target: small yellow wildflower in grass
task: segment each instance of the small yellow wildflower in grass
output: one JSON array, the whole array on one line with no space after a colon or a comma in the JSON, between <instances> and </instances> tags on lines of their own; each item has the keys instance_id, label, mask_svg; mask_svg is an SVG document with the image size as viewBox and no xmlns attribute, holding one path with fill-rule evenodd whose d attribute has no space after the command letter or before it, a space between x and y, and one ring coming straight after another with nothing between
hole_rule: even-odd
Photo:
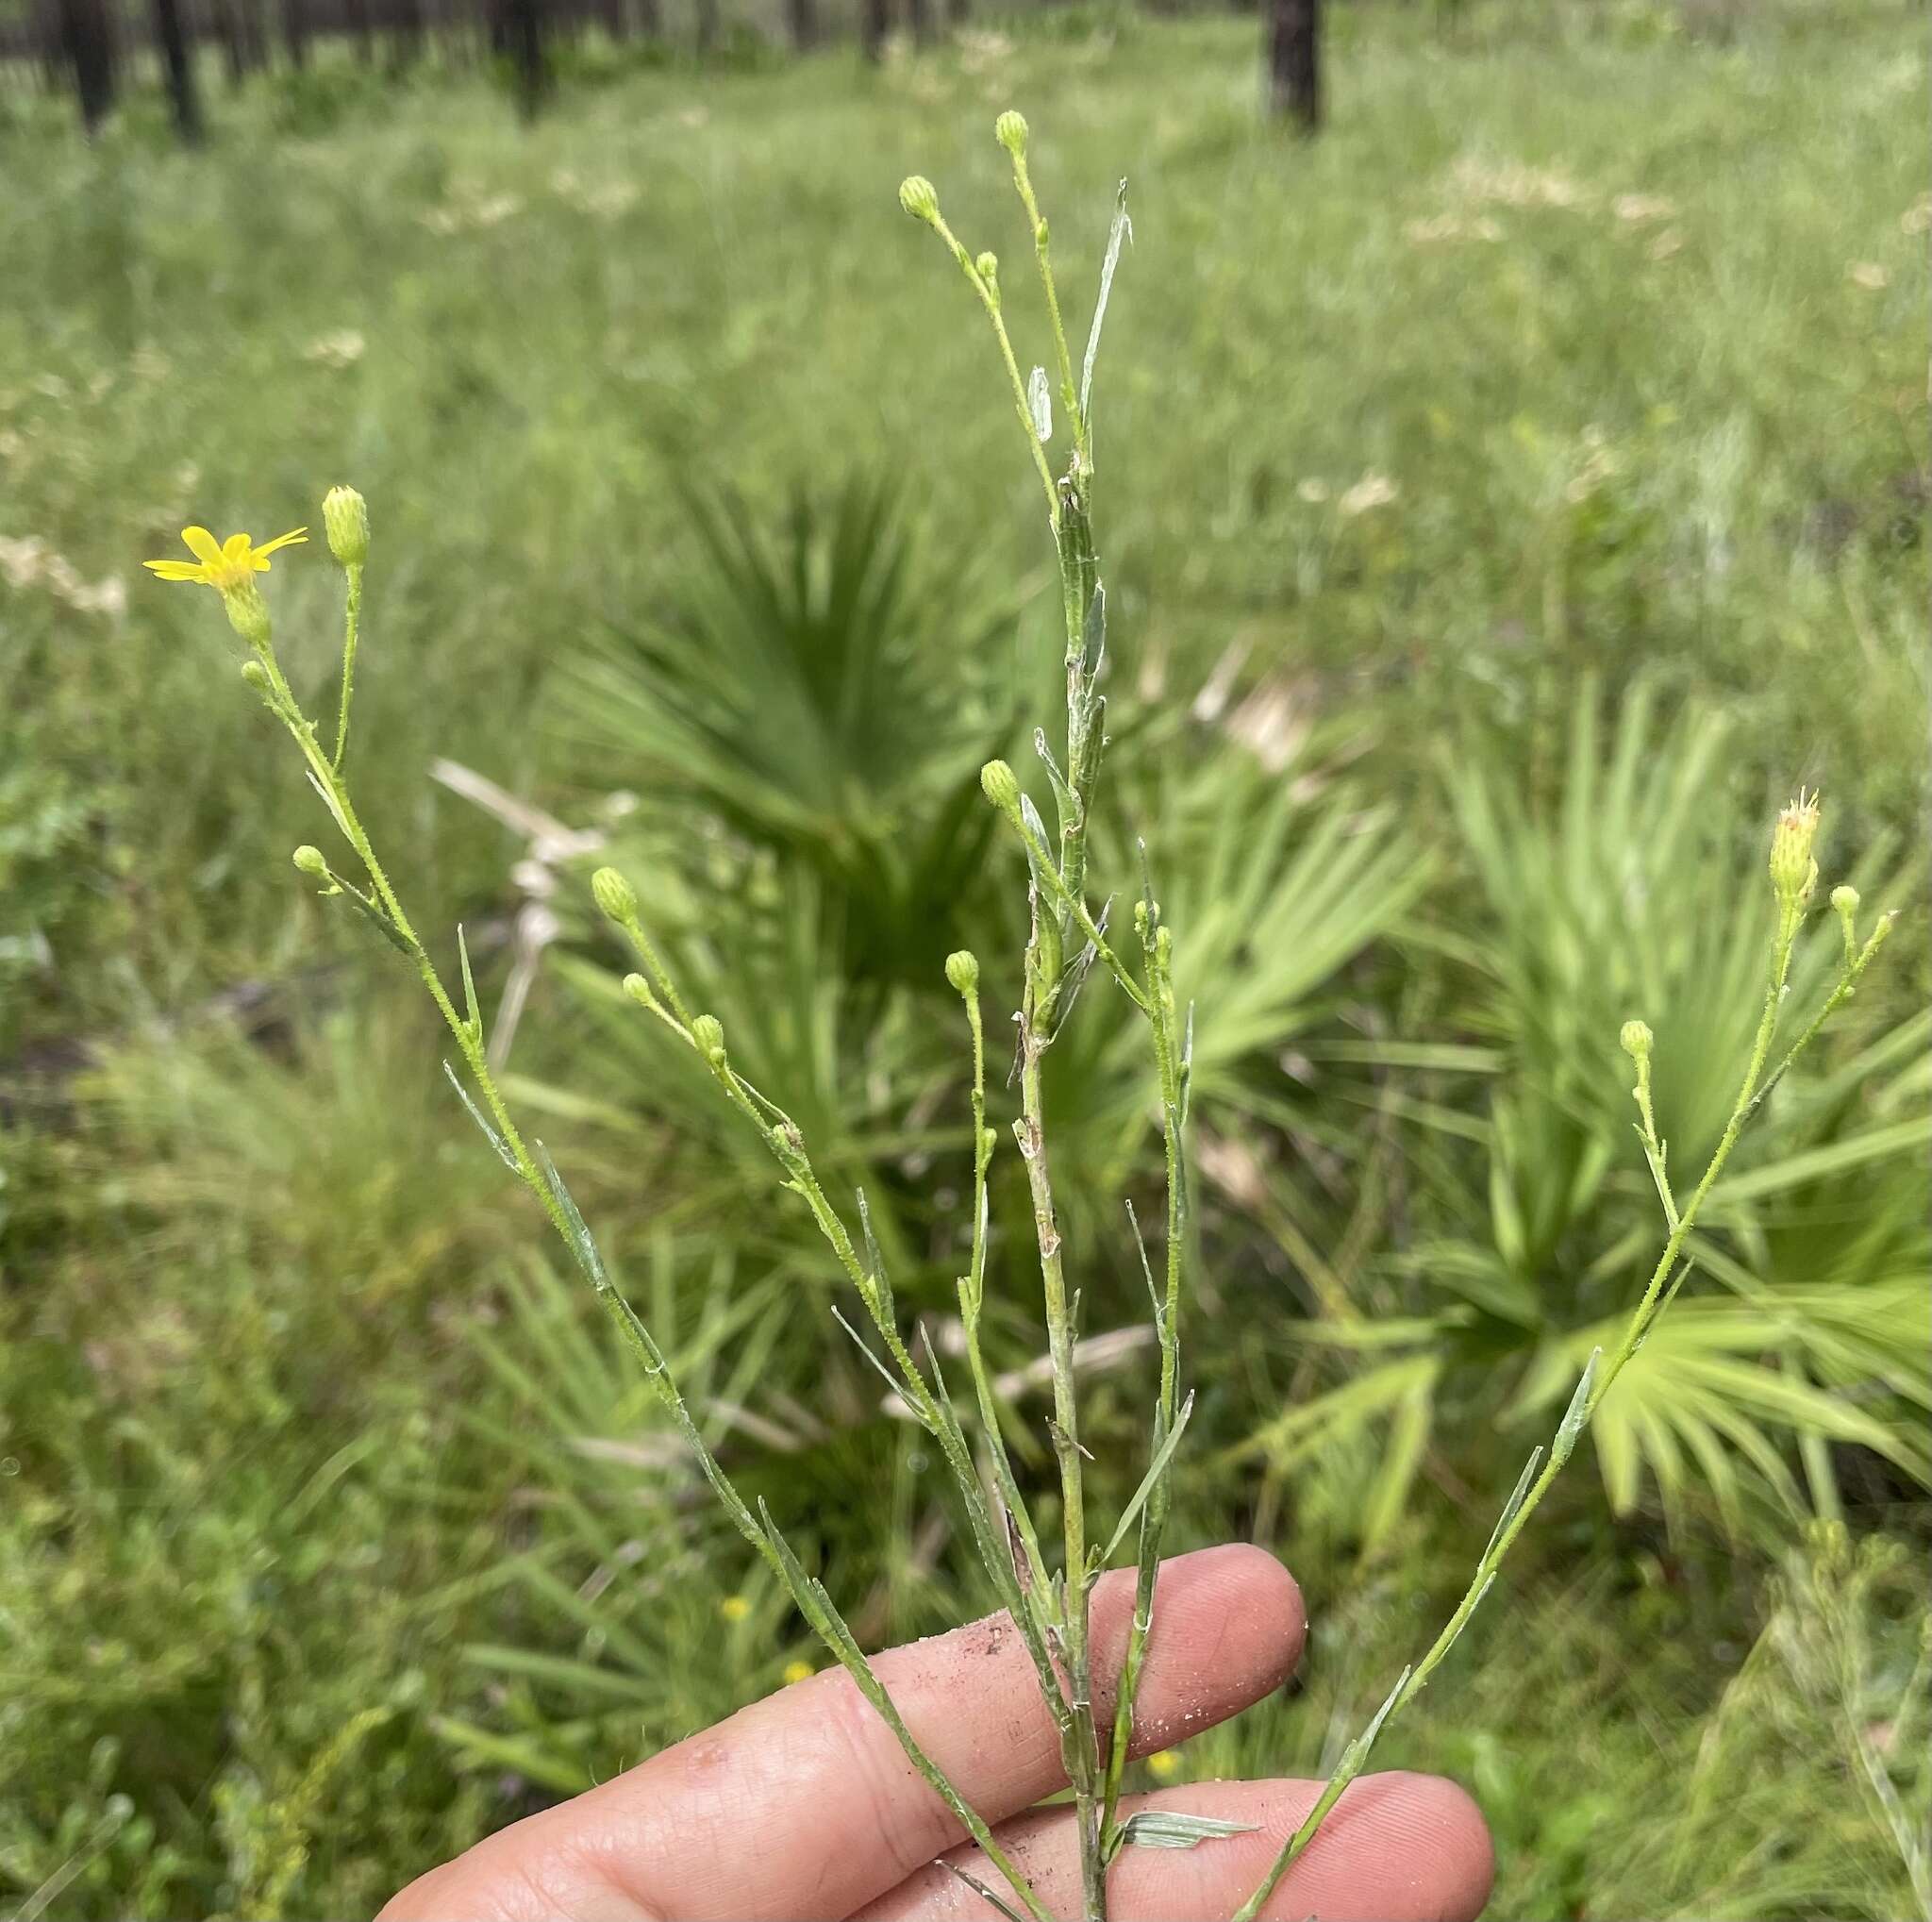
<instances>
[{"instance_id":1,"label":"small yellow wildflower in grass","mask_svg":"<svg viewBox=\"0 0 1932 1922\"><path fill-rule=\"evenodd\" d=\"M782 1680L788 1685L795 1684L810 1679L817 1671L811 1663L803 1660L794 1660L787 1664L782 1673Z\"/></svg>"},{"instance_id":2,"label":"small yellow wildflower in grass","mask_svg":"<svg viewBox=\"0 0 1932 1922\"><path fill-rule=\"evenodd\" d=\"M1181 1757L1174 1750L1159 1750L1147 1757L1146 1765L1149 1771L1157 1780L1165 1780L1173 1779L1181 1770Z\"/></svg>"},{"instance_id":3,"label":"small yellow wildflower in grass","mask_svg":"<svg viewBox=\"0 0 1932 1922\"><path fill-rule=\"evenodd\" d=\"M742 1622L751 1613L751 1602L742 1596L734 1595L724 1597L719 1604L719 1613L725 1621L733 1623Z\"/></svg>"},{"instance_id":4,"label":"small yellow wildflower in grass","mask_svg":"<svg viewBox=\"0 0 1932 1922\"><path fill-rule=\"evenodd\" d=\"M204 583L225 594L248 582L253 574L270 571L269 555L285 546L307 542L307 528L298 528L257 547L246 533L237 533L219 543L207 528L192 525L181 530L183 542L197 558L192 562L175 560L151 560L142 563L163 580Z\"/></svg>"}]
</instances>

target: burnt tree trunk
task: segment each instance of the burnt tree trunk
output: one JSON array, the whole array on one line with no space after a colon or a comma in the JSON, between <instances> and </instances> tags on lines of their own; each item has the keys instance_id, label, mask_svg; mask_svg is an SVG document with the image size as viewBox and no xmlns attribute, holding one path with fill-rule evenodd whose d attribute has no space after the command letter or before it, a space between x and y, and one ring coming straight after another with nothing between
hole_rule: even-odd
<instances>
[{"instance_id":1,"label":"burnt tree trunk","mask_svg":"<svg viewBox=\"0 0 1932 1922\"><path fill-rule=\"evenodd\" d=\"M203 132L201 109L191 49L182 14L181 0L154 0L154 28L175 124L182 141L192 143L198 142Z\"/></svg>"},{"instance_id":2,"label":"burnt tree trunk","mask_svg":"<svg viewBox=\"0 0 1932 1922\"><path fill-rule=\"evenodd\" d=\"M503 10L508 51L513 67L519 110L526 120L535 117L547 88L548 75L545 55L541 0L505 0Z\"/></svg>"},{"instance_id":3,"label":"burnt tree trunk","mask_svg":"<svg viewBox=\"0 0 1932 1922\"><path fill-rule=\"evenodd\" d=\"M297 72L307 71L309 61L309 23L307 0L282 0L282 20L283 39L291 65Z\"/></svg>"},{"instance_id":4,"label":"burnt tree trunk","mask_svg":"<svg viewBox=\"0 0 1932 1922\"><path fill-rule=\"evenodd\" d=\"M807 52L816 45L820 31L816 0L787 0L786 14L791 43L795 52Z\"/></svg>"},{"instance_id":5,"label":"burnt tree trunk","mask_svg":"<svg viewBox=\"0 0 1932 1922\"><path fill-rule=\"evenodd\" d=\"M907 0L907 11L908 23L916 44L923 46L929 42L931 35L931 12L930 0Z\"/></svg>"},{"instance_id":6,"label":"burnt tree trunk","mask_svg":"<svg viewBox=\"0 0 1932 1922\"><path fill-rule=\"evenodd\" d=\"M109 18L103 0L60 0L57 20L58 61L72 75L85 130L92 136L112 107L115 95L115 60Z\"/></svg>"},{"instance_id":7,"label":"burnt tree trunk","mask_svg":"<svg viewBox=\"0 0 1932 1922\"><path fill-rule=\"evenodd\" d=\"M875 65L882 60L885 43L890 25L889 0L862 0L860 23L861 43L864 57Z\"/></svg>"},{"instance_id":8,"label":"burnt tree trunk","mask_svg":"<svg viewBox=\"0 0 1932 1922\"><path fill-rule=\"evenodd\" d=\"M702 58L710 55L715 49L719 39L720 25L717 0L697 0L695 21L697 52Z\"/></svg>"},{"instance_id":9,"label":"burnt tree trunk","mask_svg":"<svg viewBox=\"0 0 1932 1922\"><path fill-rule=\"evenodd\" d=\"M1313 133L1320 127L1323 116L1320 64L1321 0L1270 0L1266 16L1268 108L1274 117L1291 116L1301 132Z\"/></svg>"}]
</instances>

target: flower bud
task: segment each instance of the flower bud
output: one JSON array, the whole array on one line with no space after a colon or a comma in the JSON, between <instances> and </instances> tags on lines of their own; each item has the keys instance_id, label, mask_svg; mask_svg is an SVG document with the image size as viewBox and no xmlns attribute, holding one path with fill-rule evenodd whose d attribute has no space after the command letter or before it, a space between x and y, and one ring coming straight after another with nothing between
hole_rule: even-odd
<instances>
[{"instance_id":1,"label":"flower bud","mask_svg":"<svg viewBox=\"0 0 1932 1922\"><path fill-rule=\"evenodd\" d=\"M293 864L299 871L318 878L326 878L329 873L325 859L317 848L309 844L302 844L294 850L291 858Z\"/></svg>"},{"instance_id":2,"label":"flower bud","mask_svg":"<svg viewBox=\"0 0 1932 1922\"><path fill-rule=\"evenodd\" d=\"M235 631L253 647L263 649L268 645L271 630L270 617L265 600L252 581L244 581L223 591L222 596L225 611Z\"/></svg>"},{"instance_id":3,"label":"flower bud","mask_svg":"<svg viewBox=\"0 0 1932 1922\"><path fill-rule=\"evenodd\" d=\"M1024 153L1028 133L1027 123L1021 113L1013 109L1008 109L999 115L995 124L995 136L999 143L1017 159Z\"/></svg>"},{"instance_id":4,"label":"flower bud","mask_svg":"<svg viewBox=\"0 0 1932 1922\"><path fill-rule=\"evenodd\" d=\"M1021 792L1017 777L1009 764L1003 760L995 760L984 764L981 775L981 785L988 800L1004 812L1010 814L1017 813L1020 805Z\"/></svg>"},{"instance_id":5,"label":"flower bud","mask_svg":"<svg viewBox=\"0 0 1932 1922\"><path fill-rule=\"evenodd\" d=\"M976 992L979 979L979 966L975 957L971 951L962 949L949 955L944 964L945 974L950 984L962 995L970 995Z\"/></svg>"},{"instance_id":6,"label":"flower bud","mask_svg":"<svg viewBox=\"0 0 1932 1922\"><path fill-rule=\"evenodd\" d=\"M998 263L996 255L988 249L977 256L974 265L979 277L989 290L996 294L998 290Z\"/></svg>"},{"instance_id":7,"label":"flower bud","mask_svg":"<svg viewBox=\"0 0 1932 1922\"><path fill-rule=\"evenodd\" d=\"M624 977L622 986L627 996L647 1010L655 1011L658 1004L650 986L641 975L630 972Z\"/></svg>"},{"instance_id":8,"label":"flower bud","mask_svg":"<svg viewBox=\"0 0 1932 1922\"><path fill-rule=\"evenodd\" d=\"M339 486L329 490L324 501L324 519L327 542L334 558L344 567L359 567L366 560L369 542L369 523L365 499L353 488Z\"/></svg>"},{"instance_id":9,"label":"flower bud","mask_svg":"<svg viewBox=\"0 0 1932 1922\"><path fill-rule=\"evenodd\" d=\"M1840 923L1847 965L1856 961L1857 940L1856 915L1860 903L1860 897L1857 890L1848 884L1840 884L1832 891L1829 901ZM1881 929L1885 920L1881 916Z\"/></svg>"},{"instance_id":10,"label":"flower bud","mask_svg":"<svg viewBox=\"0 0 1932 1922\"><path fill-rule=\"evenodd\" d=\"M936 225L939 218L939 206L936 191L930 180L922 175L915 175L907 177L901 184L899 197L902 209L909 215L929 225Z\"/></svg>"},{"instance_id":11,"label":"flower bud","mask_svg":"<svg viewBox=\"0 0 1932 1922\"><path fill-rule=\"evenodd\" d=\"M1641 1019L1631 1019L1623 1024L1620 1034L1620 1042L1624 1051L1639 1063L1650 1059L1654 1042L1653 1032Z\"/></svg>"},{"instance_id":12,"label":"flower bud","mask_svg":"<svg viewBox=\"0 0 1932 1922\"><path fill-rule=\"evenodd\" d=\"M624 925L635 919L638 911L638 901L634 891L623 875L613 867L607 866L596 870L591 879L591 892L599 911L613 922Z\"/></svg>"},{"instance_id":13,"label":"flower bud","mask_svg":"<svg viewBox=\"0 0 1932 1922\"><path fill-rule=\"evenodd\" d=\"M1819 827L1820 811L1816 795L1807 798L1801 789L1799 795L1780 812L1774 828L1768 871L1780 902L1791 907L1801 902L1817 877L1812 851Z\"/></svg>"},{"instance_id":14,"label":"flower bud","mask_svg":"<svg viewBox=\"0 0 1932 1922\"><path fill-rule=\"evenodd\" d=\"M259 660L252 659L243 663L241 670L242 678L252 687L262 693L267 693L271 685L266 670Z\"/></svg>"},{"instance_id":15,"label":"flower bud","mask_svg":"<svg viewBox=\"0 0 1932 1922\"><path fill-rule=\"evenodd\" d=\"M691 1024L691 1037L699 1052L708 1063L715 1068L724 1065L725 1051L723 1027L716 1017L707 1014L698 1016Z\"/></svg>"}]
</instances>

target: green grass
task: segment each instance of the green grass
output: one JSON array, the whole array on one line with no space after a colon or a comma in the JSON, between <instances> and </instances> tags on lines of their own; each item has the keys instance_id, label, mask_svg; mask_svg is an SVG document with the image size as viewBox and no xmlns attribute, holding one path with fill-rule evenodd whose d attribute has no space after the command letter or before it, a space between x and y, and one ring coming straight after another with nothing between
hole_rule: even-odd
<instances>
[{"instance_id":1,"label":"green grass","mask_svg":"<svg viewBox=\"0 0 1932 1922\"><path fill-rule=\"evenodd\" d=\"M269 87L218 102L197 156L141 103L93 148L11 95L0 136L0 1889L63 1914L346 1914L534 1803L623 1764L768 1686L805 1638L755 1580L755 1615L722 1635L712 1600L745 1572L681 1498L642 1396L549 1262L541 1225L481 1152L437 1074L437 1039L374 945L328 925L287 865L314 802L213 637L200 593L142 574L186 520L258 536L316 519L323 488L353 480L376 520L356 726L363 811L427 928L464 920L499 992L519 840L426 777L442 753L577 823L633 788L616 831L662 891L682 962L872 1192L909 1300L944 1300L957 1225L961 1064L886 894L840 837L927 817L956 779L952 739L861 791L828 783L804 827L773 813L708 833L704 782L641 721L584 725L584 667L613 632L665 636L723 593L684 496L733 487L774 531L792 495L879 484L915 530L932 684L902 710L998 729L1052 615L992 352L893 191L917 169L969 243L1007 257L1009 314L1041 346L991 116L1018 104L1057 248L1084 290L1124 173L1136 223L1095 390L1111 590L1119 764L1135 823L1165 822L1179 891L1291 779L1288 853L1195 950L1246 1024L1216 1060L1186 1528L1280 1546L1320 1622L1305 1696L1259 1713L1186 1765L1311 1770L1380 1696L1474 1549L1527 1446L1487 1371L1545 1365L1621 1298L1618 1267L1573 1277L1647 1208L1613 1059L1601 1071L1538 1025L1581 994L1565 915L1518 912L1464 845L1471 771L1542 804L1562 793L1570 716L1641 678L1702 740L1722 715L1684 860L1686 914L1727 928L1771 809L1800 779L1824 784L1831 870L1875 847L1910 901L1925 728L1921 49L1899 8L1746 16L1721 38L1626 8L1588 27L1572 15L1344 13L1335 23L1333 129L1306 146L1260 128L1251 25L1084 13L989 30L866 74L846 55L740 74L674 68L568 86L527 132L480 78ZM1449 1767L1484 1795L1503 1842L1502 1915L1901 1914L1892 1851L1858 1789L1854 1759L1759 1696L1708 1720L1762 1622L1790 1504L1759 1490L1728 1533L1693 1477L1613 1520L1580 1459L1517 1594L1493 1600L1388 1762ZM607 1025L580 873L558 896L570 961L541 975L512 1062L749 1489L797 1520L874 1637L917 1631L976 1603L943 1501L824 1314L824 1271L775 1209L726 1234L750 1166L670 1128L661 1060ZM1733 1284L1850 1290L1922 1277L1924 1078L1907 1024L1928 980L1923 915L1860 998L1833 1065L1870 1050L1870 1094L1823 1077L1769 1130L1764 1155L1891 1143L1726 1222ZM1309 1304L1309 1248L1380 1314L1438 1314L1445 1273L1505 1271L1529 1319L1463 1321L1403 1519L1366 1559L1358 1533L1389 1452L1374 1420L1339 1426L1317 1460L1274 1466L1236 1452L1283 1410L1356 1378L1292 1341ZM1144 1172L1134 1084L1104 1024L1057 1095L1090 1174L1097 1326L1126 1318L1115 1195ZM1377 803L1405 906L1356 928L1291 865ZM305 694L325 685L335 582L317 548L277 560L277 626ZM1842 1450L1835 1471L1857 1527L1924 1546L1923 1495L1873 1451ZM1507 1138L1492 1092L1580 1162L1608 1160L1600 1195ZM1133 1366L1095 1383L1092 1431L1132 1431L1146 1384ZM1248 773L1213 715L1174 720L1221 663ZM1010 917L1010 875L949 896L969 929ZM1911 1609L1878 1582L1874 1702ZM1489 1217L1513 1191L1543 1237L1532 1262ZM218 1011L241 984L275 984L246 1036ZM1796 1836L1758 1780L1803 1764ZM1306 979L1270 961L1291 943L1334 944ZM1699 984L1696 941L1655 961L1665 983ZM668 1599L631 1572L660 1561L692 1574ZM1872 1406L1923 1447L1909 1394ZM1003 1366L1035 1337L1022 1318L998 1330Z\"/></svg>"}]
</instances>

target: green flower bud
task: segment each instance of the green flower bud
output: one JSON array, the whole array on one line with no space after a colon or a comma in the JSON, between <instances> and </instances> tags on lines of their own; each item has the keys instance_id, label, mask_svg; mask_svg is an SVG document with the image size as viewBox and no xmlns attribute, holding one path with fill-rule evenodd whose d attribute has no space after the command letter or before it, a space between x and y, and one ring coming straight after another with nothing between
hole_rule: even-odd
<instances>
[{"instance_id":1,"label":"green flower bud","mask_svg":"<svg viewBox=\"0 0 1932 1922\"><path fill-rule=\"evenodd\" d=\"M369 542L369 523L365 499L353 488L339 486L329 490L324 501L324 518L327 543L335 559L345 567L359 567L366 560Z\"/></svg>"},{"instance_id":2,"label":"green flower bud","mask_svg":"<svg viewBox=\"0 0 1932 1922\"><path fill-rule=\"evenodd\" d=\"M299 871L318 878L326 878L329 873L325 859L315 846L303 844L294 850L291 858L293 864Z\"/></svg>"},{"instance_id":3,"label":"green flower bud","mask_svg":"<svg viewBox=\"0 0 1932 1922\"><path fill-rule=\"evenodd\" d=\"M1004 812L1010 814L1018 813L1021 796L1021 789L1013 770L1004 760L995 760L984 764L981 775L981 785L988 800Z\"/></svg>"},{"instance_id":4,"label":"green flower bud","mask_svg":"<svg viewBox=\"0 0 1932 1922\"><path fill-rule=\"evenodd\" d=\"M980 278L990 291L997 294L998 263L996 256L991 250L980 253L975 261L975 269Z\"/></svg>"},{"instance_id":5,"label":"green flower bud","mask_svg":"<svg viewBox=\"0 0 1932 1922\"><path fill-rule=\"evenodd\" d=\"M271 685L265 667L259 660L252 659L243 663L241 670L242 678L252 687L262 693L267 693Z\"/></svg>"},{"instance_id":6,"label":"green flower bud","mask_svg":"<svg viewBox=\"0 0 1932 1922\"><path fill-rule=\"evenodd\" d=\"M1028 125L1021 113L1013 109L1008 109L999 115L995 124L995 136L999 143L1016 158L1024 154L1028 137Z\"/></svg>"},{"instance_id":7,"label":"green flower bud","mask_svg":"<svg viewBox=\"0 0 1932 1922\"><path fill-rule=\"evenodd\" d=\"M986 1156L991 1157L997 1145L997 1131L989 1126L981 1131L980 1139L982 1150Z\"/></svg>"},{"instance_id":8,"label":"green flower bud","mask_svg":"<svg viewBox=\"0 0 1932 1922\"><path fill-rule=\"evenodd\" d=\"M1654 1043L1654 1034L1645 1022L1640 1019L1631 1019L1623 1024L1620 1035L1620 1043L1624 1052L1637 1061L1641 1062L1650 1059Z\"/></svg>"},{"instance_id":9,"label":"green flower bud","mask_svg":"<svg viewBox=\"0 0 1932 1922\"><path fill-rule=\"evenodd\" d=\"M691 1024L691 1034L694 1045L707 1062L715 1068L723 1065L725 1059L725 1051L723 1027L716 1017L707 1014L698 1016Z\"/></svg>"},{"instance_id":10,"label":"green flower bud","mask_svg":"<svg viewBox=\"0 0 1932 1922\"><path fill-rule=\"evenodd\" d=\"M635 919L638 911L638 901L635 892L621 873L612 867L608 866L597 869L591 879L591 892L599 911L613 922L624 925Z\"/></svg>"},{"instance_id":11,"label":"green flower bud","mask_svg":"<svg viewBox=\"0 0 1932 1922\"><path fill-rule=\"evenodd\" d=\"M1843 918L1855 914L1860 904L1860 896L1857 891L1848 884L1840 884L1833 890L1829 898L1831 907Z\"/></svg>"},{"instance_id":12,"label":"green flower bud","mask_svg":"<svg viewBox=\"0 0 1932 1922\"><path fill-rule=\"evenodd\" d=\"M1811 856L1821 818L1817 796L1807 797L1802 789L1796 798L1780 812L1774 828L1769 865L1771 879L1780 902L1790 907L1802 902L1816 879L1816 867Z\"/></svg>"},{"instance_id":13,"label":"green flower bud","mask_svg":"<svg viewBox=\"0 0 1932 1922\"><path fill-rule=\"evenodd\" d=\"M230 623L236 632L252 646L260 649L266 648L270 640L271 625L267 605L259 591L252 581L245 581L223 591L222 599Z\"/></svg>"},{"instance_id":14,"label":"green flower bud","mask_svg":"<svg viewBox=\"0 0 1932 1922\"><path fill-rule=\"evenodd\" d=\"M979 966L975 957L971 951L962 949L949 955L944 964L945 975L950 984L962 995L971 995L976 991L979 979Z\"/></svg>"},{"instance_id":15,"label":"green flower bud","mask_svg":"<svg viewBox=\"0 0 1932 1922\"><path fill-rule=\"evenodd\" d=\"M936 191L932 183L923 175L914 175L907 177L902 183L899 192L900 205L908 214L929 225L937 225L940 213Z\"/></svg>"},{"instance_id":16,"label":"green flower bud","mask_svg":"<svg viewBox=\"0 0 1932 1922\"><path fill-rule=\"evenodd\" d=\"M622 986L627 996L644 1008L655 1011L658 1003L650 986L641 974L631 973L624 977Z\"/></svg>"}]
</instances>

